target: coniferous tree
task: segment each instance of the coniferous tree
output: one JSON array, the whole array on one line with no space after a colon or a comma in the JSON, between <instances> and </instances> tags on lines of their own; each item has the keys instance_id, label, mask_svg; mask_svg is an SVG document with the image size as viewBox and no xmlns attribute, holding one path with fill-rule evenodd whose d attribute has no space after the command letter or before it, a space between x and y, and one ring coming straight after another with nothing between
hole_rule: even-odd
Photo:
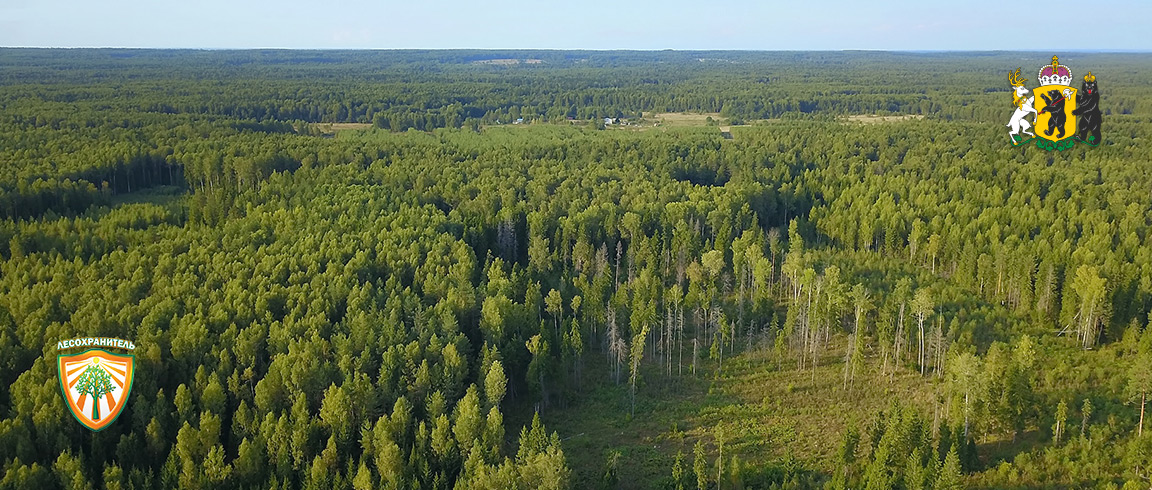
<instances>
[{"instance_id":1,"label":"coniferous tree","mask_svg":"<svg viewBox=\"0 0 1152 490\"><path fill-rule=\"evenodd\" d=\"M1054 419L1055 419L1053 427L1054 442L1058 445L1064 431L1068 413L1067 403L1062 399L1057 406Z\"/></svg>"},{"instance_id":2,"label":"coniferous tree","mask_svg":"<svg viewBox=\"0 0 1152 490\"><path fill-rule=\"evenodd\" d=\"M1081 406L1082 420L1080 433L1081 437L1085 437L1087 428L1093 411L1093 405L1089 398L1085 398Z\"/></svg>"},{"instance_id":3,"label":"coniferous tree","mask_svg":"<svg viewBox=\"0 0 1152 490\"><path fill-rule=\"evenodd\" d=\"M693 470L696 477L697 485L697 490L707 490L708 486L707 465L703 441L697 441L693 449L694 459L693 466Z\"/></svg>"},{"instance_id":4,"label":"coniferous tree","mask_svg":"<svg viewBox=\"0 0 1152 490\"><path fill-rule=\"evenodd\" d=\"M683 452L681 449L677 454L671 469L672 483L674 490L684 490L684 485Z\"/></svg>"},{"instance_id":5,"label":"coniferous tree","mask_svg":"<svg viewBox=\"0 0 1152 490\"><path fill-rule=\"evenodd\" d=\"M963 480L963 476L961 472L960 459L955 445L949 451L945 459L935 483L934 490L958 490L964 488Z\"/></svg>"}]
</instances>

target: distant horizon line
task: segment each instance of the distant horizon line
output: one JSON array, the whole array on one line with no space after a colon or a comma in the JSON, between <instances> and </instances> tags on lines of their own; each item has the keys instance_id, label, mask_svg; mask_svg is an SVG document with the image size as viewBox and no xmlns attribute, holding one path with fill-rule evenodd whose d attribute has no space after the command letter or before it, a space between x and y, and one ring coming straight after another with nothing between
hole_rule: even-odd
<instances>
[{"instance_id":1,"label":"distant horizon line","mask_svg":"<svg viewBox=\"0 0 1152 490\"><path fill-rule=\"evenodd\" d=\"M768 49L746 48L694 48L690 49L672 48L528 48L524 47L484 48L467 48L463 47L443 48L375 48L353 47L348 48L328 47L151 47L129 46L0 46L0 49L59 50L116 50L189 51L446 51L527 51L550 52L580 51L607 52L737 52L753 53L758 52L868 52L917 53L1045 53L1050 52L1067 53L1118 54L1152 54L1152 49L975 49L881 49L859 48L824 49Z\"/></svg>"}]
</instances>

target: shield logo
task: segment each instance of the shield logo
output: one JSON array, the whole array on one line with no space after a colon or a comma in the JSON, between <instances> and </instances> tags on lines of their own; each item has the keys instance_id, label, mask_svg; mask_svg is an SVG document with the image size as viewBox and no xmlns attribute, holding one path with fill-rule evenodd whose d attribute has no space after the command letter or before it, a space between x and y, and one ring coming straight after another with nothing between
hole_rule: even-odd
<instances>
[{"instance_id":1,"label":"shield logo","mask_svg":"<svg viewBox=\"0 0 1152 490\"><path fill-rule=\"evenodd\" d=\"M1035 108L1037 112L1035 123L1035 130L1036 136L1053 142L1057 142L1073 137L1077 132L1076 126L1077 118L1073 113L1076 108L1076 89L1066 85L1044 85L1034 89L1035 99Z\"/></svg>"},{"instance_id":2,"label":"shield logo","mask_svg":"<svg viewBox=\"0 0 1152 490\"><path fill-rule=\"evenodd\" d=\"M58 356L58 370L61 390L69 409L76 420L92 431L101 431L116 420L123 410L130 394L134 377L134 355L113 354L102 349L90 349L79 354Z\"/></svg>"}]
</instances>

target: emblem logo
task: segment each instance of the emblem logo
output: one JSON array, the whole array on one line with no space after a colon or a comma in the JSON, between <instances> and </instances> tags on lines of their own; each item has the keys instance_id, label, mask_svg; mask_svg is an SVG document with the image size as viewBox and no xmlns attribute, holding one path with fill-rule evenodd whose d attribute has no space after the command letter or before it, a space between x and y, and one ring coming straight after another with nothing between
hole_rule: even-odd
<instances>
[{"instance_id":1,"label":"emblem logo","mask_svg":"<svg viewBox=\"0 0 1152 490\"><path fill-rule=\"evenodd\" d=\"M58 367L60 388L69 409L76 420L92 431L101 431L119 417L127 403L134 379L134 356L129 354L116 354L100 348L92 348L76 354L67 355L63 354L58 355ZM102 345L134 347L130 342L117 339L77 339L63 342L58 345Z\"/></svg>"},{"instance_id":2,"label":"emblem logo","mask_svg":"<svg viewBox=\"0 0 1152 490\"><path fill-rule=\"evenodd\" d=\"M1027 80L1021 77L1019 68L1013 72L1009 72L1009 83L1013 90L1013 103L1016 108L1007 126L1012 144L1018 146L1033 141L1040 149L1061 151L1072 147L1079 141L1093 147L1100 144L1101 112L1099 108L1099 94L1095 77L1091 72L1083 78L1083 84L1079 90L1070 86L1073 79L1071 71L1067 66L1060 64L1057 56L1053 56L1051 65L1045 65L1039 71L1037 77L1040 86L1031 91L1023 85ZM1025 118L1030 114L1034 117L1031 123Z\"/></svg>"}]
</instances>

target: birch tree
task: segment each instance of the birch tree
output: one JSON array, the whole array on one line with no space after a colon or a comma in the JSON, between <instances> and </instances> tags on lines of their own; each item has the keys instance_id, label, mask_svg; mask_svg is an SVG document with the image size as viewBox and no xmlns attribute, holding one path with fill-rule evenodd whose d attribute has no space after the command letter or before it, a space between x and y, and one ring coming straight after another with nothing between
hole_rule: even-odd
<instances>
[{"instance_id":1,"label":"birch tree","mask_svg":"<svg viewBox=\"0 0 1152 490\"><path fill-rule=\"evenodd\" d=\"M560 328L563 317L563 300L559 290L551 289L545 298L546 311L548 311L553 319L554 329L554 333L558 338L560 335Z\"/></svg>"},{"instance_id":2,"label":"birch tree","mask_svg":"<svg viewBox=\"0 0 1152 490\"><path fill-rule=\"evenodd\" d=\"M964 424L964 440L968 439L970 424L970 417L973 411L973 407L980 392L979 387L981 380L982 367L980 358L971 353L963 353L953 357L948 365L947 380L951 391L955 396L962 397L962 409Z\"/></svg>"},{"instance_id":3,"label":"birch tree","mask_svg":"<svg viewBox=\"0 0 1152 490\"><path fill-rule=\"evenodd\" d=\"M892 295L893 299L896 303L896 318L895 333L893 339L894 359L898 366L902 360L901 351L906 337L905 320L908 301L912 295L911 290L911 281L907 278L901 278L897 283ZM894 375L895 369L889 376Z\"/></svg>"},{"instance_id":4,"label":"birch tree","mask_svg":"<svg viewBox=\"0 0 1152 490\"><path fill-rule=\"evenodd\" d=\"M919 348L918 361L920 369L920 374L924 375L926 371L926 339L924 325L925 319L932 314L934 306L930 294L926 288L922 288L916 291L915 296L911 304L911 308L917 319L918 331L918 344Z\"/></svg>"},{"instance_id":5,"label":"birch tree","mask_svg":"<svg viewBox=\"0 0 1152 490\"><path fill-rule=\"evenodd\" d=\"M1089 349L1094 346L1099 336L1100 329L1106 321L1107 309L1106 297L1107 289L1106 280L1100 276L1096 267L1081 265L1077 270L1071 286L1078 299L1078 308L1074 320L1076 325L1077 335L1083 349Z\"/></svg>"},{"instance_id":6,"label":"birch tree","mask_svg":"<svg viewBox=\"0 0 1152 490\"><path fill-rule=\"evenodd\" d=\"M859 362L860 346L859 337L861 324L866 314L871 309L870 296L869 292L862 284L856 284L852 289L850 295L852 299L854 307L854 317L853 330L849 338L848 346L846 350L844 372L844 389L846 390L849 382L852 380Z\"/></svg>"},{"instance_id":7,"label":"birch tree","mask_svg":"<svg viewBox=\"0 0 1152 490\"><path fill-rule=\"evenodd\" d=\"M536 385L540 391L542 408L548 405L547 401L548 397L545 382L545 374L547 370L549 361L549 349L548 342L541 337L538 333L525 342L526 347L532 355L532 359L529 365L527 377L527 381L532 385Z\"/></svg>"}]
</instances>

